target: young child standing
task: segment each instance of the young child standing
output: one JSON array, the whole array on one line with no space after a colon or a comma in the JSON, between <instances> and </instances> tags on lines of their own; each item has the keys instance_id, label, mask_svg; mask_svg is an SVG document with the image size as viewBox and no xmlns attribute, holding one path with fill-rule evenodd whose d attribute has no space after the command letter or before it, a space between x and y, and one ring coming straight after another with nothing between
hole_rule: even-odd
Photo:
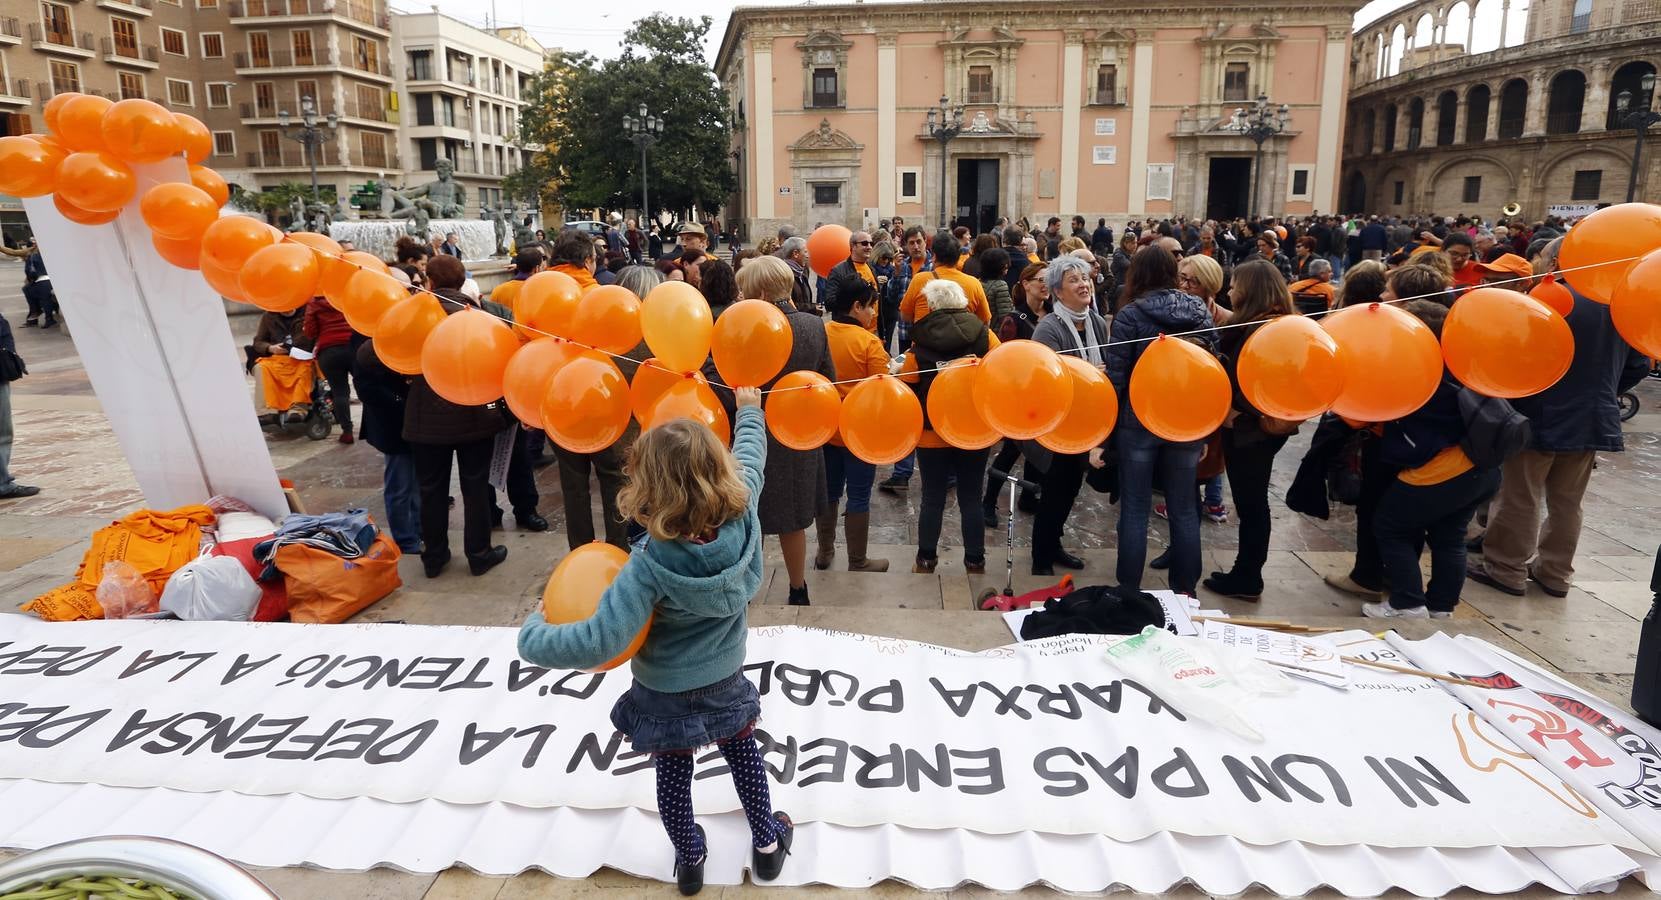
<instances>
[{"instance_id":1,"label":"young child standing","mask_svg":"<svg viewBox=\"0 0 1661 900\"><path fill-rule=\"evenodd\" d=\"M604 593L594 616L581 622L549 626L539 610L532 613L519 634L518 651L527 661L548 667L589 668L617 657L656 612L647 640L630 662L634 683L612 709L611 720L637 751L653 753L660 817L676 853L676 877L681 893L690 896L701 890L707 851L703 828L694 823L690 794L695 750L715 743L730 767L753 837L752 871L757 881L777 878L791 846L794 825L786 814L772 811L766 770L752 731L760 712L759 693L740 671L745 658L748 603L760 587L762 572L761 530L756 508L762 489L767 443L759 389L738 387L733 449L729 454L706 426L681 419L644 432L632 447L631 480L617 498L621 512L644 526L648 535Z\"/></svg>"}]
</instances>

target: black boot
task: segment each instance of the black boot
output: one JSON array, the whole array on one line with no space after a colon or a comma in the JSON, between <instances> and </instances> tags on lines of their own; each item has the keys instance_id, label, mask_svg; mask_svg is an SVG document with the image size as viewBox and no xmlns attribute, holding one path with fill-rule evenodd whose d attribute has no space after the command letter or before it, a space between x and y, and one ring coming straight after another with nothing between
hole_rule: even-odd
<instances>
[{"instance_id":1,"label":"black boot","mask_svg":"<svg viewBox=\"0 0 1661 900\"><path fill-rule=\"evenodd\" d=\"M776 811L772 814L778 825L776 836L778 846L773 851L765 853L755 848L752 854L752 874L757 881L771 881L777 878L781 871L785 858L789 855L793 839L793 822L786 813Z\"/></svg>"},{"instance_id":2,"label":"black boot","mask_svg":"<svg viewBox=\"0 0 1661 900\"><path fill-rule=\"evenodd\" d=\"M484 553L477 556L469 555L468 559L471 575L478 576L484 574L505 560L508 554L507 547L498 544Z\"/></svg>"},{"instance_id":3,"label":"black boot","mask_svg":"<svg viewBox=\"0 0 1661 900\"><path fill-rule=\"evenodd\" d=\"M1150 568L1157 570L1166 570L1170 568L1171 562L1171 551L1168 547L1167 549L1154 558L1149 564Z\"/></svg>"},{"instance_id":4,"label":"black boot","mask_svg":"<svg viewBox=\"0 0 1661 900\"><path fill-rule=\"evenodd\" d=\"M1260 601L1263 590L1263 584L1260 577L1255 581L1232 573L1214 572L1203 581L1203 586L1214 593L1233 598L1254 602Z\"/></svg>"},{"instance_id":5,"label":"black boot","mask_svg":"<svg viewBox=\"0 0 1661 900\"><path fill-rule=\"evenodd\" d=\"M800 587L789 587L788 605L793 606L806 606L810 605L808 590L805 584Z\"/></svg>"},{"instance_id":6,"label":"black boot","mask_svg":"<svg viewBox=\"0 0 1661 900\"><path fill-rule=\"evenodd\" d=\"M697 895L701 890L704 882L703 875L704 865L708 857L707 841L705 839L705 829L700 825L694 825L701 842L705 844L705 853L697 862L684 865L677 860L675 867L675 873L677 884L681 894L687 896Z\"/></svg>"}]
</instances>

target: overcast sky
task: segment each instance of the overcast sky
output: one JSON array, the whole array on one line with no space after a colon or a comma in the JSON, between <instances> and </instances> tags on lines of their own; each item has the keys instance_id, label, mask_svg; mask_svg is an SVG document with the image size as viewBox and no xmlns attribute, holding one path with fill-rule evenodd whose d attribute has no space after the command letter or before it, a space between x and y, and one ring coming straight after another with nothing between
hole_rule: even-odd
<instances>
[{"instance_id":1,"label":"overcast sky","mask_svg":"<svg viewBox=\"0 0 1661 900\"><path fill-rule=\"evenodd\" d=\"M494 20L505 26L525 25L544 46L575 50L584 50L604 59L618 55L623 33L634 20L656 12L667 12L682 17L710 16L714 21L707 45L708 56L712 62L730 11L736 4L730 0L679 0L673 4L658 0L442 0L430 3L393 0L392 7L400 11L423 12L434 6L446 14L481 28ZM1372 0L1363 7L1355 20L1362 24L1413 0ZM1484 20L1479 17L1477 25L1480 30Z\"/></svg>"}]
</instances>

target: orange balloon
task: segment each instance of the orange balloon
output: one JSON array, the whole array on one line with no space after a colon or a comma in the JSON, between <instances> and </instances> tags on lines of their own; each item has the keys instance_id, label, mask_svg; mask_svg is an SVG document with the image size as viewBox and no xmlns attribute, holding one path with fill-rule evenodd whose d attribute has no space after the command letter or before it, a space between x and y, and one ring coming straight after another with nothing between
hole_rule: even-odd
<instances>
[{"instance_id":1,"label":"orange balloon","mask_svg":"<svg viewBox=\"0 0 1661 900\"><path fill-rule=\"evenodd\" d=\"M530 428L542 428L541 403L554 376L563 365L581 354L584 350L571 342L556 338L542 338L524 344L513 356L504 371L504 398L509 408L520 421ZM384 321L381 327L384 334L386 327Z\"/></svg>"},{"instance_id":2,"label":"orange balloon","mask_svg":"<svg viewBox=\"0 0 1661 900\"><path fill-rule=\"evenodd\" d=\"M715 365L725 383L734 387L759 386L778 376L788 361L793 345L791 329L787 318L774 303L762 300L748 299L732 304L713 325L711 351Z\"/></svg>"},{"instance_id":3,"label":"orange balloon","mask_svg":"<svg viewBox=\"0 0 1661 900\"><path fill-rule=\"evenodd\" d=\"M622 436L629 422L629 385L612 360L596 351L584 351L558 368L549 384L541 402L541 420L545 431L558 445L574 453L594 453L611 446Z\"/></svg>"},{"instance_id":4,"label":"orange balloon","mask_svg":"<svg viewBox=\"0 0 1661 900\"><path fill-rule=\"evenodd\" d=\"M986 420L977 407L973 391L980 360L965 359L943 364L933 379L928 391L927 406L928 427L949 444L958 448L976 450L986 448L998 442L1000 435Z\"/></svg>"},{"instance_id":5,"label":"orange balloon","mask_svg":"<svg viewBox=\"0 0 1661 900\"><path fill-rule=\"evenodd\" d=\"M240 272L239 282L248 301L263 309L274 312L289 312L304 306L316 293L320 269L311 248L291 243L277 243L258 250L247 260Z\"/></svg>"},{"instance_id":6,"label":"orange balloon","mask_svg":"<svg viewBox=\"0 0 1661 900\"><path fill-rule=\"evenodd\" d=\"M526 327L520 331L523 337L530 339L551 335L570 338L570 320L575 313L582 292L575 280L563 272L545 271L536 274L522 282L510 282L492 290L492 299L507 306L513 311L515 321ZM505 290L507 299L498 299Z\"/></svg>"},{"instance_id":7,"label":"orange balloon","mask_svg":"<svg viewBox=\"0 0 1661 900\"><path fill-rule=\"evenodd\" d=\"M841 414L842 396L830 380L818 372L802 370L786 374L777 381L766 395L764 411L768 430L781 445L795 450L810 450L819 448L837 433Z\"/></svg>"},{"instance_id":8,"label":"orange balloon","mask_svg":"<svg viewBox=\"0 0 1661 900\"><path fill-rule=\"evenodd\" d=\"M520 345L512 330L500 320L478 309L466 309L451 315L432 331L422 350L420 368L430 387L443 398L460 405L475 406L493 402L503 396L503 378L507 365ZM391 277L368 275L353 279L355 290L359 278Z\"/></svg>"},{"instance_id":9,"label":"orange balloon","mask_svg":"<svg viewBox=\"0 0 1661 900\"><path fill-rule=\"evenodd\" d=\"M202 234L202 246L203 260L217 269L228 272L239 272L242 267L255 252L276 243L271 230L265 223L247 216L225 216L214 221Z\"/></svg>"},{"instance_id":10,"label":"orange balloon","mask_svg":"<svg viewBox=\"0 0 1661 900\"><path fill-rule=\"evenodd\" d=\"M244 303L248 302L241 290L239 271L232 269L223 269L212 263L204 251L199 255L198 267L209 286L226 299Z\"/></svg>"},{"instance_id":11,"label":"orange balloon","mask_svg":"<svg viewBox=\"0 0 1661 900\"><path fill-rule=\"evenodd\" d=\"M43 107L43 117L48 131L55 134L60 133L58 118L63 107L72 100L86 95L76 92L65 92L53 96Z\"/></svg>"},{"instance_id":12,"label":"orange balloon","mask_svg":"<svg viewBox=\"0 0 1661 900\"><path fill-rule=\"evenodd\" d=\"M1511 399L1530 396L1551 387L1567 372L1574 356L1574 339L1566 320L1542 303L1520 292L1498 287L1481 287L1463 294L1448 313L1442 329L1441 344L1448 370L1463 384L1483 395Z\"/></svg>"},{"instance_id":13,"label":"orange balloon","mask_svg":"<svg viewBox=\"0 0 1661 900\"><path fill-rule=\"evenodd\" d=\"M213 140L210 131L199 119L185 113L173 113L179 128L181 147L189 164L200 164L213 153Z\"/></svg>"},{"instance_id":14,"label":"orange balloon","mask_svg":"<svg viewBox=\"0 0 1661 900\"><path fill-rule=\"evenodd\" d=\"M631 384L631 410L637 421L644 423L649 420L651 411L659 398L678 381L688 377L703 381L703 374L695 372L688 375L671 372L661 366L654 357L648 359L639 366Z\"/></svg>"},{"instance_id":15,"label":"orange balloon","mask_svg":"<svg viewBox=\"0 0 1661 900\"><path fill-rule=\"evenodd\" d=\"M82 209L65 201L61 194L53 194L54 207L69 221L88 226L104 224L114 221L119 215L119 209L102 212L95 212Z\"/></svg>"},{"instance_id":16,"label":"orange balloon","mask_svg":"<svg viewBox=\"0 0 1661 900\"><path fill-rule=\"evenodd\" d=\"M132 200L136 192L136 179L130 168L123 162L112 155L101 152L79 152L68 155L58 169L56 192L73 205L91 212L107 212L119 210Z\"/></svg>"},{"instance_id":17,"label":"orange balloon","mask_svg":"<svg viewBox=\"0 0 1661 900\"><path fill-rule=\"evenodd\" d=\"M1343 389L1346 375L1337 341L1314 320L1298 315L1284 315L1276 318L1257 329L1245 342L1238 359L1237 375L1242 393L1256 410L1274 418L1296 421L1318 416L1330 408Z\"/></svg>"},{"instance_id":18,"label":"orange balloon","mask_svg":"<svg viewBox=\"0 0 1661 900\"><path fill-rule=\"evenodd\" d=\"M200 258L201 242L199 237L195 238L180 240L165 237L159 234L152 234L151 237L154 248L163 259L176 267L195 270L200 268Z\"/></svg>"},{"instance_id":19,"label":"orange balloon","mask_svg":"<svg viewBox=\"0 0 1661 900\"><path fill-rule=\"evenodd\" d=\"M207 193L194 185L177 182L167 182L155 186L146 191L140 202L140 209L143 219L157 235L174 240L200 240L206 230L219 216L219 207Z\"/></svg>"},{"instance_id":20,"label":"orange balloon","mask_svg":"<svg viewBox=\"0 0 1661 900\"><path fill-rule=\"evenodd\" d=\"M703 424L710 429L723 444L729 444L731 439L731 425L726 411L707 382L700 378L682 378L668 388L652 407L642 428L649 429L676 419L685 418Z\"/></svg>"},{"instance_id":21,"label":"orange balloon","mask_svg":"<svg viewBox=\"0 0 1661 900\"><path fill-rule=\"evenodd\" d=\"M911 453L917 445L923 425L923 411L915 393L895 376L879 374L856 385L843 400L840 416L840 432L847 449L863 461L878 465L894 463Z\"/></svg>"},{"instance_id":22,"label":"orange balloon","mask_svg":"<svg viewBox=\"0 0 1661 900\"><path fill-rule=\"evenodd\" d=\"M183 152L184 133L173 113L153 101L133 98L118 101L105 112L101 124L103 143L111 153L131 163L154 163Z\"/></svg>"},{"instance_id":23,"label":"orange balloon","mask_svg":"<svg viewBox=\"0 0 1661 900\"><path fill-rule=\"evenodd\" d=\"M1652 251L1628 271L1625 279L1615 290L1610 306L1613 322L1619 334L1632 346L1653 359L1661 358L1661 251Z\"/></svg>"},{"instance_id":24,"label":"orange balloon","mask_svg":"<svg viewBox=\"0 0 1661 900\"><path fill-rule=\"evenodd\" d=\"M491 290L485 298L506 307L518 318L516 307L517 298L524 282L515 280L509 280ZM521 336L528 339L534 336L522 331Z\"/></svg>"},{"instance_id":25,"label":"orange balloon","mask_svg":"<svg viewBox=\"0 0 1661 900\"><path fill-rule=\"evenodd\" d=\"M640 317L643 337L656 358L666 367L674 371L685 372L700 369L709 355L713 330L713 319L708 303L696 288L684 282L666 281L651 290L643 304Z\"/></svg>"},{"instance_id":26,"label":"orange balloon","mask_svg":"<svg viewBox=\"0 0 1661 900\"><path fill-rule=\"evenodd\" d=\"M604 542L592 542L575 549L562 560L549 577L543 596L543 611L546 621L551 624L567 624L586 620L593 616L606 589L614 580L629 557L626 551ZM608 671L629 660L642 648L656 615L649 613L645 624L622 653L608 662L586 670L590 672Z\"/></svg>"},{"instance_id":27,"label":"orange balloon","mask_svg":"<svg viewBox=\"0 0 1661 900\"><path fill-rule=\"evenodd\" d=\"M1103 443L1116 423L1119 401L1112 384L1101 370L1076 356L1059 355L1073 380L1073 392L1068 414L1056 428L1037 437L1039 444L1057 453L1072 454L1085 453Z\"/></svg>"},{"instance_id":28,"label":"orange balloon","mask_svg":"<svg viewBox=\"0 0 1661 900\"><path fill-rule=\"evenodd\" d=\"M842 225L826 224L815 229L806 240L810 266L820 277L828 277L829 273L837 264L849 258L851 250L850 243L851 231Z\"/></svg>"},{"instance_id":29,"label":"orange balloon","mask_svg":"<svg viewBox=\"0 0 1661 900\"><path fill-rule=\"evenodd\" d=\"M321 266L328 257L337 257L344 252L339 243L325 235L308 232L295 232L283 236L282 241L304 245L318 252L313 254Z\"/></svg>"},{"instance_id":30,"label":"orange balloon","mask_svg":"<svg viewBox=\"0 0 1661 900\"><path fill-rule=\"evenodd\" d=\"M380 321L394 308L411 296L407 287L389 275L381 272L370 271L357 273L348 284L348 288L337 297L325 296L334 307L342 313L355 331L373 337L377 335Z\"/></svg>"},{"instance_id":31,"label":"orange balloon","mask_svg":"<svg viewBox=\"0 0 1661 900\"><path fill-rule=\"evenodd\" d=\"M410 375L420 374L421 351L432 330L446 318L442 304L433 295L421 293L399 301L383 314L377 322L373 343L377 357L390 369L401 374Z\"/></svg>"},{"instance_id":32,"label":"orange balloon","mask_svg":"<svg viewBox=\"0 0 1661 900\"><path fill-rule=\"evenodd\" d=\"M1221 426L1230 408L1232 393L1228 375L1215 357L1192 342L1160 334L1146 349L1136 363L1129 383L1129 400L1137 418L1147 430L1169 442L1186 442L1203 440Z\"/></svg>"},{"instance_id":33,"label":"orange balloon","mask_svg":"<svg viewBox=\"0 0 1661 900\"><path fill-rule=\"evenodd\" d=\"M1411 413L1424 405L1436 391L1442 379L1443 361L1439 342L1427 326L1417 318L1391 305L1375 303L1345 308L1321 318L1321 326L1336 340L1344 372L1344 386L1330 409L1353 422L1387 422Z\"/></svg>"},{"instance_id":34,"label":"orange balloon","mask_svg":"<svg viewBox=\"0 0 1661 900\"><path fill-rule=\"evenodd\" d=\"M624 354L641 342L640 302L636 295L628 289L617 285L601 285L591 289L581 297L569 322L570 340L610 353Z\"/></svg>"},{"instance_id":35,"label":"orange balloon","mask_svg":"<svg viewBox=\"0 0 1661 900\"><path fill-rule=\"evenodd\" d=\"M1565 317L1574 309L1574 297L1568 287L1553 274L1548 274L1530 291L1529 295Z\"/></svg>"},{"instance_id":36,"label":"orange balloon","mask_svg":"<svg viewBox=\"0 0 1661 900\"><path fill-rule=\"evenodd\" d=\"M61 105L57 111L56 124L51 127L61 144L67 149L73 151L100 151L105 149L102 127L102 121L105 114L114 104L110 100L92 95L76 95Z\"/></svg>"},{"instance_id":37,"label":"orange balloon","mask_svg":"<svg viewBox=\"0 0 1661 900\"><path fill-rule=\"evenodd\" d=\"M1661 206L1645 203L1624 203L1597 210L1576 223L1564 237L1559 251L1558 266L1564 270L1563 276L1578 293L1596 302L1609 303L1615 290L1636 260L1661 245Z\"/></svg>"},{"instance_id":38,"label":"orange balloon","mask_svg":"<svg viewBox=\"0 0 1661 900\"><path fill-rule=\"evenodd\" d=\"M1056 427L1066 416L1070 407L1072 381L1056 353L1045 345L1031 340L1016 340L1000 344L992 349L978 368L974 390L974 400L988 424L1004 436L1019 440L1031 439Z\"/></svg>"},{"instance_id":39,"label":"orange balloon","mask_svg":"<svg viewBox=\"0 0 1661 900\"><path fill-rule=\"evenodd\" d=\"M211 196L219 207L225 206L229 201L229 188L226 182L218 173L211 169L200 165L192 165L189 169L192 184L203 190Z\"/></svg>"},{"instance_id":40,"label":"orange balloon","mask_svg":"<svg viewBox=\"0 0 1661 900\"><path fill-rule=\"evenodd\" d=\"M364 251L348 251L335 258L321 260L320 292L338 307L345 298L351 278L364 270L390 276L388 266L377 257ZM401 283L393 281L402 287Z\"/></svg>"},{"instance_id":41,"label":"orange balloon","mask_svg":"<svg viewBox=\"0 0 1661 900\"><path fill-rule=\"evenodd\" d=\"M68 155L54 143L49 145L25 136L0 137L0 192L19 197L35 197L52 193L60 166Z\"/></svg>"}]
</instances>

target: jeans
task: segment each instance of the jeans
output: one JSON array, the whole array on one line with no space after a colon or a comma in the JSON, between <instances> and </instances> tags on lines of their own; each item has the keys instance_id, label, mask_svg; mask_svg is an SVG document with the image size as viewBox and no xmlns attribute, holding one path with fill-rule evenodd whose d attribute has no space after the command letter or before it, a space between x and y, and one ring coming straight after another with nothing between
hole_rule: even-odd
<instances>
[{"instance_id":1,"label":"jeans","mask_svg":"<svg viewBox=\"0 0 1661 900\"><path fill-rule=\"evenodd\" d=\"M984 564L984 525L978 488L984 474L990 449L970 450L948 447L944 448L920 448L915 452L922 472L922 501L919 523L918 560L937 560L947 492L947 481L950 476L956 476L956 492L961 522L965 563Z\"/></svg>"},{"instance_id":2,"label":"jeans","mask_svg":"<svg viewBox=\"0 0 1661 900\"><path fill-rule=\"evenodd\" d=\"M1427 607L1432 611L1451 611L1459 600L1466 576L1465 532L1478 506L1493 496L1500 483L1499 469L1473 469L1440 484L1419 486L1397 480L1388 486L1378 504L1374 529L1390 588L1389 603L1398 610ZM1421 544L1428 544L1431 556L1431 576L1428 588L1424 587L1419 564Z\"/></svg>"},{"instance_id":3,"label":"jeans","mask_svg":"<svg viewBox=\"0 0 1661 900\"><path fill-rule=\"evenodd\" d=\"M467 443L438 445L410 443L419 488L421 533L423 544L422 557L425 562L439 563L449 558L448 526L449 512L449 491L452 455L455 459L463 504L464 552L470 557L481 557L490 550L491 514L493 491L489 482L489 471L495 440L491 437Z\"/></svg>"},{"instance_id":4,"label":"jeans","mask_svg":"<svg viewBox=\"0 0 1661 900\"><path fill-rule=\"evenodd\" d=\"M1223 477L1220 473L1203 482L1202 504L1213 508L1221 506L1223 502L1222 488L1223 484Z\"/></svg>"},{"instance_id":5,"label":"jeans","mask_svg":"<svg viewBox=\"0 0 1661 900\"><path fill-rule=\"evenodd\" d=\"M591 454L574 453L554 444L554 451L557 458L569 547L574 550L595 540L590 487L590 470L599 480L605 541L624 550L628 547L627 530L618 509L617 496L625 482L618 444Z\"/></svg>"},{"instance_id":6,"label":"jeans","mask_svg":"<svg viewBox=\"0 0 1661 900\"><path fill-rule=\"evenodd\" d=\"M1271 519L1268 492L1274 457L1287 442L1288 436L1265 435L1244 443L1236 443L1237 431L1226 427L1221 433L1225 468L1234 501L1238 525L1238 550L1229 575L1253 585L1261 585L1263 567L1267 559L1271 527Z\"/></svg>"},{"instance_id":7,"label":"jeans","mask_svg":"<svg viewBox=\"0 0 1661 900\"><path fill-rule=\"evenodd\" d=\"M859 459L844 447L828 443L823 446L826 468L829 508L834 512L846 488L847 500L846 513L853 514L869 512L871 493L875 478L875 466Z\"/></svg>"},{"instance_id":8,"label":"jeans","mask_svg":"<svg viewBox=\"0 0 1661 900\"><path fill-rule=\"evenodd\" d=\"M1332 267L1332 277L1334 281L1341 279L1342 275L1346 268L1345 264L1346 258L1345 254L1339 253L1326 257Z\"/></svg>"},{"instance_id":9,"label":"jeans","mask_svg":"<svg viewBox=\"0 0 1661 900\"><path fill-rule=\"evenodd\" d=\"M1049 466L1040 479L1041 490L1032 531L1032 559L1035 566L1049 565L1063 548L1062 539L1064 528L1083 482L1086 459L1084 455L1056 453L1052 455Z\"/></svg>"},{"instance_id":10,"label":"jeans","mask_svg":"<svg viewBox=\"0 0 1661 900\"><path fill-rule=\"evenodd\" d=\"M409 452L385 454L383 473L383 490L387 527L395 543L406 553L418 552L421 547L420 515L421 507L417 475L413 456Z\"/></svg>"},{"instance_id":11,"label":"jeans","mask_svg":"<svg viewBox=\"0 0 1661 900\"><path fill-rule=\"evenodd\" d=\"M346 343L325 348L316 354L317 364L329 385L334 417L344 434L353 434L353 429L350 408L350 394L348 379L355 357L354 351Z\"/></svg>"},{"instance_id":12,"label":"jeans","mask_svg":"<svg viewBox=\"0 0 1661 900\"><path fill-rule=\"evenodd\" d=\"M15 479L9 472L9 463L11 458L14 439L14 433L10 394L11 388L9 382L0 382L0 486L11 484Z\"/></svg>"},{"instance_id":13,"label":"jeans","mask_svg":"<svg viewBox=\"0 0 1661 900\"><path fill-rule=\"evenodd\" d=\"M1172 552L1169 582L1173 591L1192 594L1197 588L1200 566L1200 543L1196 472L1205 441L1170 443L1144 430L1126 408L1119 431L1120 505L1116 575L1120 585L1140 590L1147 556L1147 534L1152 505L1152 490L1156 475L1165 486Z\"/></svg>"},{"instance_id":14,"label":"jeans","mask_svg":"<svg viewBox=\"0 0 1661 900\"><path fill-rule=\"evenodd\" d=\"M903 481L909 480L915 469L917 461L917 455L915 451L894 464L891 474L892 479Z\"/></svg>"}]
</instances>

